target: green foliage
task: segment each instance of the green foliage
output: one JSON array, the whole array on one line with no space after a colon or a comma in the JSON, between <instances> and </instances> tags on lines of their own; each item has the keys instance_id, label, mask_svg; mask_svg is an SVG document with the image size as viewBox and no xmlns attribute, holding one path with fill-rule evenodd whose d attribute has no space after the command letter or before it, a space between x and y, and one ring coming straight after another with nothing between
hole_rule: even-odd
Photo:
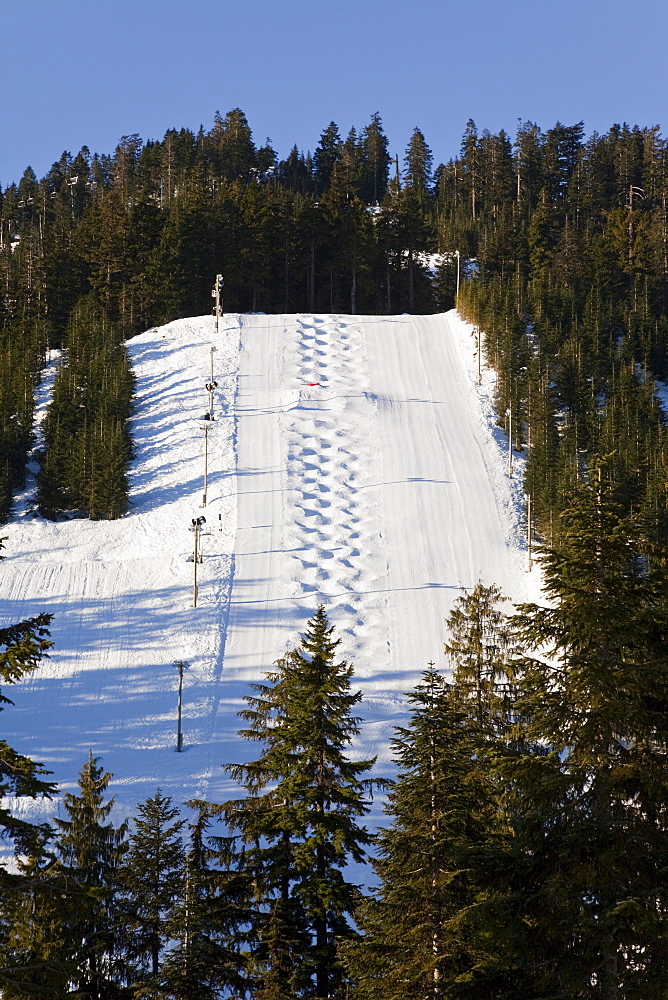
<instances>
[{"instance_id":1,"label":"green foliage","mask_svg":"<svg viewBox=\"0 0 668 1000\"><path fill-rule=\"evenodd\" d=\"M196 811L196 818L190 825L189 839L182 869L181 894L172 909L169 930L172 944L160 973L135 990L136 996L165 997L174 1000L215 1000L223 991L237 997L246 993L247 942L251 917L250 899L253 886L235 849L235 838L214 837L210 832L211 816L217 808L197 800L188 804Z\"/></svg>"},{"instance_id":2,"label":"green foliage","mask_svg":"<svg viewBox=\"0 0 668 1000\"><path fill-rule=\"evenodd\" d=\"M127 901L124 917L125 929L130 932L130 951L136 968L154 978L159 972L162 956L169 939L168 929L175 904L183 895L184 854L180 833L185 823L177 819L180 811L172 805L170 797L165 798L158 789L155 795L139 805L120 875L120 879Z\"/></svg>"},{"instance_id":3,"label":"green foliage","mask_svg":"<svg viewBox=\"0 0 668 1000\"><path fill-rule=\"evenodd\" d=\"M25 468L28 452L32 444L32 430L34 410L34 391L39 382L39 375L45 352L45 331L34 324L17 320L3 327L0 322L0 519L6 520L11 510L13 491L25 484Z\"/></svg>"},{"instance_id":4,"label":"green foliage","mask_svg":"<svg viewBox=\"0 0 668 1000\"><path fill-rule=\"evenodd\" d=\"M77 303L69 325L65 360L56 377L52 401L44 421L45 450L38 479L38 499L41 513L53 519L66 510L85 513L92 519L119 517L127 510L127 492L126 466L131 454L131 444L127 424L131 409L134 382L125 350L117 341L118 334L90 298Z\"/></svg>"},{"instance_id":5,"label":"green foliage","mask_svg":"<svg viewBox=\"0 0 668 1000\"><path fill-rule=\"evenodd\" d=\"M52 615L43 613L32 618L0 628L0 679L6 684L16 684L36 670L48 655L48 650L53 644L48 637ZM51 796L55 791L55 785L39 776L51 773L42 766L14 750L6 741L0 740L0 801L9 796ZM43 831L15 816L6 804L0 806L0 831L13 840L18 852L29 850L36 839L40 839ZM11 700L0 692L0 712L4 705L12 705ZM4 876L4 869L0 868L0 887ZM0 538L0 550L5 540Z\"/></svg>"},{"instance_id":6,"label":"green foliage","mask_svg":"<svg viewBox=\"0 0 668 1000\"><path fill-rule=\"evenodd\" d=\"M668 689L666 577L664 566L648 571L641 551L639 526L624 514L602 472L574 489L560 518L559 544L542 555L549 606L521 605L513 622L525 647L544 654L525 656L517 663L519 694L515 740L534 751L507 756L500 767L507 785L507 801L523 851L521 917L530 928L530 955L542 965L539 981L546 995L650 997L663 997L667 988L665 947L667 918L665 832L668 815L668 730L665 719Z\"/></svg>"},{"instance_id":7,"label":"green foliage","mask_svg":"<svg viewBox=\"0 0 668 1000\"><path fill-rule=\"evenodd\" d=\"M350 691L351 665L335 659L340 639L332 639L333 629L321 605L309 622L300 647L290 651L267 677L267 683L253 685L256 694L246 699L249 707L240 714L249 726L240 735L263 745L261 756L249 763L226 768L244 787L248 796L219 807L231 829L238 832L244 847L243 869L255 886L251 972L256 980L257 996L312 995L322 997L338 995L342 989L342 972L337 955L337 941L353 934L348 918L356 906L357 890L346 878L343 870L350 861L363 862L370 835L357 821L367 810L366 792L370 783L362 777L372 768L372 760L351 760L344 751L358 731L358 719L350 714L362 695Z\"/></svg>"},{"instance_id":8,"label":"green foliage","mask_svg":"<svg viewBox=\"0 0 668 1000\"><path fill-rule=\"evenodd\" d=\"M113 798L104 800L111 775L100 768L99 759L90 754L79 775L79 794L66 793L63 802L68 819L55 818L54 823L57 831L56 852L68 884L76 898L77 904L63 933L65 953L76 970L73 978L79 995L96 1000L114 1000L122 995L120 988L126 977L125 929L122 922L118 896L123 858L127 850L127 822L116 826L109 818L114 806Z\"/></svg>"},{"instance_id":9,"label":"green foliage","mask_svg":"<svg viewBox=\"0 0 668 1000\"><path fill-rule=\"evenodd\" d=\"M665 307L667 286L663 269L657 266L664 229L665 175L656 165L665 162L665 151L655 130L614 126L608 134L583 141L582 122L569 127L558 123L544 135L534 123L522 123L517 133L514 162L503 153L502 137L480 136L471 121L464 136L461 164L439 176L437 201L450 232L478 258L477 274L460 289L459 309L484 330L487 362L498 371L498 406L501 413L511 406L519 444L527 445L528 459L525 486L533 501L534 523L543 539L552 537L572 482L583 477L599 457L615 454L606 472L627 512L652 506L656 516L646 530L655 540L665 536L663 519L648 495L657 486L652 472L662 461L664 419L654 399L654 379L666 375Z\"/></svg>"},{"instance_id":10,"label":"green foliage","mask_svg":"<svg viewBox=\"0 0 668 1000\"><path fill-rule=\"evenodd\" d=\"M83 896L76 893L49 848L51 829L43 828L30 846L28 853L19 859L18 874L4 879L0 901L0 988L6 1000L18 1000L29 997L57 1000L65 994L76 973L76 965L71 959L67 940L68 928L74 920L77 907Z\"/></svg>"},{"instance_id":11,"label":"green foliage","mask_svg":"<svg viewBox=\"0 0 668 1000\"><path fill-rule=\"evenodd\" d=\"M471 719L480 732L490 735L507 731L515 698L512 660L515 643L505 615L499 609L498 604L507 600L495 585L486 586L480 580L470 593L458 598L446 621L450 638L445 645L445 651L454 672L452 699L454 705Z\"/></svg>"},{"instance_id":12,"label":"green foliage","mask_svg":"<svg viewBox=\"0 0 668 1000\"><path fill-rule=\"evenodd\" d=\"M467 924L467 912L488 896L481 856L501 836L495 816L494 790L485 767L481 766L481 744L474 727L466 725L465 716L455 706L452 689L433 668L423 674L422 682L409 697L410 723L398 730L392 744L399 769L398 778L388 797L389 826L379 832L377 857L373 863L381 885L359 908L355 917L365 936L345 946L346 966L354 984L353 995L368 1000L398 1000L404 998L482 996L475 986L471 993L464 986L487 946L476 941Z\"/></svg>"},{"instance_id":13,"label":"green foliage","mask_svg":"<svg viewBox=\"0 0 668 1000\"><path fill-rule=\"evenodd\" d=\"M406 151L405 160L405 173L406 183L417 199L422 200L429 197L432 184L432 170L433 156L426 142L424 135L419 129L415 127Z\"/></svg>"}]
</instances>

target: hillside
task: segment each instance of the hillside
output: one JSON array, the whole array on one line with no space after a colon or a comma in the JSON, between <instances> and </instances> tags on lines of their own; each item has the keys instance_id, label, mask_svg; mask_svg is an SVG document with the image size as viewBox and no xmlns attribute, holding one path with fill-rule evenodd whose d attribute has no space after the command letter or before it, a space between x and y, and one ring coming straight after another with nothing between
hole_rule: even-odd
<instances>
[{"instance_id":1,"label":"hillside","mask_svg":"<svg viewBox=\"0 0 668 1000\"><path fill-rule=\"evenodd\" d=\"M226 793L221 763L240 758L236 713L248 688L293 642L320 600L342 632L341 655L351 660L364 695L361 751L378 753L381 771L393 725L401 719L406 692L429 660L443 664L444 618L461 588L494 581L515 601L536 597L537 573L528 574L520 524L521 486L506 476L506 441L493 425L488 382L477 388L471 329L452 312L435 316L227 315L216 338L213 318L179 320L135 337L128 345L137 380L130 513L119 520L50 522L34 516L28 494L5 529L7 557L0 568L0 622L6 623L43 610L54 613L50 662L10 694L15 702L2 716L4 736L13 747L47 764L62 787L70 788L90 746L114 774L114 790L125 813L159 786L179 802L196 795L217 799ZM202 509L205 414L212 345L216 396L208 443L208 505ZM192 517L206 516L197 608L192 608ZM175 753L177 660L184 660L184 753ZM30 807L32 817L51 814L52 808Z\"/></svg>"}]
</instances>

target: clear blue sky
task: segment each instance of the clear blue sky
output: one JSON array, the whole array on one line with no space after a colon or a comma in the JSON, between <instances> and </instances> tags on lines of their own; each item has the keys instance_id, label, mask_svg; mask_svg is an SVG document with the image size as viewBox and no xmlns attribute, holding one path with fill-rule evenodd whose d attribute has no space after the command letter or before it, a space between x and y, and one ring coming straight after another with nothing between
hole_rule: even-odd
<instances>
[{"instance_id":1,"label":"clear blue sky","mask_svg":"<svg viewBox=\"0 0 668 1000\"><path fill-rule=\"evenodd\" d=\"M18 180L29 163L40 178L65 149L75 154L84 143L93 151L111 153L121 135L139 133L142 138L161 138L169 127L211 128L214 113L241 106L260 145L268 135L282 158L295 142L301 150L314 149L325 126L334 119L344 135L351 126L364 127L373 112L380 112L394 153L402 154L415 125L423 131L438 163L456 155L467 119L495 133L503 127L514 136L518 118L535 121L546 130L559 120L568 125L583 119L587 133L606 131L614 122L666 126L666 40L668 36L667 0L356 0L4 0L0 5L2 56L0 60L0 186Z\"/></svg>"}]
</instances>

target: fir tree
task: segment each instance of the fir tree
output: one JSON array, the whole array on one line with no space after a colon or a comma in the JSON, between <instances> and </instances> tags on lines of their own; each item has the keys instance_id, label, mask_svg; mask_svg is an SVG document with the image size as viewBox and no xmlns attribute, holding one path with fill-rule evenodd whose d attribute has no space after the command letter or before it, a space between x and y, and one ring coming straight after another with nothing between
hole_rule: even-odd
<instances>
[{"instance_id":1,"label":"fir tree","mask_svg":"<svg viewBox=\"0 0 668 1000\"><path fill-rule=\"evenodd\" d=\"M246 182L250 179L251 173L256 166L257 155L247 118L241 109L237 108L228 112L223 120L217 112L213 131L211 135L218 159L222 176L229 180L240 180Z\"/></svg>"},{"instance_id":2,"label":"fir tree","mask_svg":"<svg viewBox=\"0 0 668 1000\"><path fill-rule=\"evenodd\" d=\"M268 683L254 685L255 694L247 698L249 707L240 714L250 727L240 732L243 737L264 744L261 756L248 764L229 766L228 771L245 786L247 798L226 803L221 809L233 830L237 830L245 843L244 869L253 878L257 891L253 954L259 980L259 996L338 996L342 989L342 972L337 955L337 941L353 933L347 918L354 910L357 889L343 875L348 861L362 862L369 835L357 820L367 811L365 774L372 766L373 760L350 761L344 751L358 731L358 721L351 713L362 694L350 692L351 665L336 661L337 640L322 605L308 624L301 645L277 662L277 669L267 675Z\"/></svg>"},{"instance_id":3,"label":"fir tree","mask_svg":"<svg viewBox=\"0 0 668 1000\"><path fill-rule=\"evenodd\" d=\"M148 972L153 979L158 975L163 951L169 939L168 930L175 903L182 896L183 882L184 853L181 834L184 823L177 819L179 812L172 804L172 799L162 796L159 788L155 795L139 805L120 876L126 899L125 924L131 935L131 952L134 962L142 974Z\"/></svg>"},{"instance_id":4,"label":"fir tree","mask_svg":"<svg viewBox=\"0 0 668 1000\"><path fill-rule=\"evenodd\" d=\"M127 823L117 826L108 820L114 805L114 798L104 801L111 774L102 770L98 758L90 754L79 775L79 795L68 793L64 796L64 807L69 819L56 818L54 822L58 833L56 847L64 871L80 895L80 903L71 926L66 929L67 947L77 969L75 983L80 995L91 1000L112 1000L120 995L120 988L126 977L125 944L119 918L119 902L118 897L121 865L127 848Z\"/></svg>"},{"instance_id":5,"label":"fir tree","mask_svg":"<svg viewBox=\"0 0 668 1000\"><path fill-rule=\"evenodd\" d=\"M388 187L390 158L388 150L388 140L384 133L380 115L376 112L362 132L365 170L362 196L368 204L379 204L385 196Z\"/></svg>"},{"instance_id":6,"label":"fir tree","mask_svg":"<svg viewBox=\"0 0 668 1000\"><path fill-rule=\"evenodd\" d=\"M431 191L433 155L427 144L423 133L416 127L413 132L405 154L406 180L407 185L418 199L422 201L429 197Z\"/></svg>"},{"instance_id":7,"label":"fir tree","mask_svg":"<svg viewBox=\"0 0 668 1000\"><path fill-rule=\"evenodd\" d=\"M0 741L0 796L4 803L0 809L0 833L13 842L17 857L18 875L0 865L0 991L10 1000L24 996L59 997L67 981L67 970L60 960L54 928L61 927L60 910L55 901L58 895L57 880L53 875L53 860L46 847L52 831L47 824L34 825L19 817L9 805L9 797L51 797L56 791L55 785L43 777L50 773L40 764L17 752L4 741ZM48 639L51 615L43 614L0 629L0 677L7 684L16 684L38 668L53 643ZM0 694L0 710L13 703L7 696Z\"/></svg>"},{"instance_id":8,"label":"fir tree","mask_svg":"<svg viewBox=\"0 0 668 1000\"><path fill-rule=\"evenodd\" d=\"M459 597L445 622L450 636L445 645L445 652L453 668L453 702L474 721L479 730L490 735L507 727L514 697L512 657L514 650L513 637L505 616L498 608L499 603L507 600L495 585L486 586L480 580L470 593Z\"/></svg>"},{"instance_id":9,"label":"fir tree","mask_svg":"<svg viewBox=\"0 0 668 1000\"><path fill-rule=\"evenodd\" d=\"M11 748L4 740L0 742L0 799L6 800L0 808L0 832L14 841L18 853L29 851L35 838L40 842L44 833L13 814L6 802L8 796L49 797L55 793L55 785L41 777L51 773L40 764L33 761ZM49 626L53 616L49 614L40 614L35 617L0 628L0 679L6 684L16 684L36 670L48 655L48 650L53 644L49 638ZM0 712L4 706L13 704L12 700L0 693ZM0 866L0 886L5 870ZM1 551L5 539L0 539Z\"/></svg>"},{"instance_id":10,"label":"fir tree","mask_svg":"<svg viewBox=\"0 0 668 1000\"><path fill-rule=\"evenodd\" d=\"M18 859L18 873L6 879L0 897L0 989L5 1000L18 1000L28 997L58 1000L67 993L71 983L76 976L76 964L73 960L68 939L69 930L75 921L78 908L85 899L85 892L74 887L55 858L50 843L53 830L43 826L30 846L29 851Z\"/></svg>"},{"instance_id":11,"label":"fir tree","mask_svg":"<svg viewBox=\"0 0 668 1000\"><path fill-rule=\"evenodd\" d=\"M479 854L494 841L496 829L494 789L480 760L481 746L474 729L466 725L466 717L453 705L452 689L432 666L408 700L411 707L409 725L398 729L392 744L400 775L387 798L388 827L378 832L378 857L373 863L381 884L357 911L356 919L365 937L346 946L347 967L354 985L353 995L368 1000L392 1000L491 995L469 986L474 970L484 950L467 925L466 914L486 897L487 889Z\"/></svg>"},{"instance_id":12,"label":"fir tree","mask_svg":"<svg viewBox=\"0 0 668 1000\"><path fill-rule=\"evenodd\" d=\"M320 141L315 151L313 159L314 171L319 193L323 193L328 189L331 179L333 170L341 155L342 142L338 127L332 120L321 136Z\"/></svg>"},{"instance_id":13,"label":"fir tree","mask_svg":"<svg viewBox=\"0 0 668 1000\"><path fill-rule=\"evenodd\" d=\"M172 909L169 930L173 945L166 957L159 976L155 977L136 991L136 996L163 997L173 1000L216 1000L224 990L234 996L244 995L247 991L245 974L247 963L247 930L250 918L251 879L245 872L236 851L235 838L213 836L210 831L211 817L216 808L197 800L188 804L196 811L196 818L190 825L189 838L182 871L180 899Z\"/></svg>"},{"instance_id":14,"label":"fir tree","mask_svg":"<svg viewBox=\"0 0 668 1000\"><path fill-rule=\"evenodd\" d=\"M656 570L648 572L640 551L638 529L617 504L601 473L573 490L560 520L559 545L542 554L548 607L522 605L515 620L523 644L545 651L545 657L523 657L518 663L519 700L516 739L534 751L509 757L502 766L518 841L525 860L521 918L531 930L530 956L541 972L536 987L548 995L660 998L666 991L667 918L665 833L668 816L668 733L665 710L668 700L668 662L666 654L668 611L664 570L659 559Z\"/></svg>"}]
</instances>

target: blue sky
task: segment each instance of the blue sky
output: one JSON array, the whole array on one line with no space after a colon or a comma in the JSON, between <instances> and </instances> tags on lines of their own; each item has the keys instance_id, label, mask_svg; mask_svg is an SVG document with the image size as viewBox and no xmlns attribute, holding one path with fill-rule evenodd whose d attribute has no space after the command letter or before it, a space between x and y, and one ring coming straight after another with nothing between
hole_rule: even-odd
<instances>
[{"instance_id":1,"label":"blue sky","mask_svg":"<svg viewBox=\"0 0 668 1000\"><path fill-rule=\"evenodd\" d=\"M364 127L373 112L380 111L393 153L402 156L414 126L420 127L433 151L435 164L456 155L467 119L495 133L503 127L514 136L518 118L534 121L546 129L559 120L568 125L584 119L587 133L606 131L614 122L666 126L665 50L668 25L668 4L663 0L435 0L181 0L4 0L0 5L3 54L0 63L0 186L18 180L29 163L40 178L65 149L75 154L84 143L93 151L111 153L121 135L138 133L144 138L161 138L169 127L210 128L216 110L244 109L258 145L268 136L282 158L295 142L302 150L314 149L325 126L333 119L345 134L351 126Z\"/></svg>"}]
</instances>

